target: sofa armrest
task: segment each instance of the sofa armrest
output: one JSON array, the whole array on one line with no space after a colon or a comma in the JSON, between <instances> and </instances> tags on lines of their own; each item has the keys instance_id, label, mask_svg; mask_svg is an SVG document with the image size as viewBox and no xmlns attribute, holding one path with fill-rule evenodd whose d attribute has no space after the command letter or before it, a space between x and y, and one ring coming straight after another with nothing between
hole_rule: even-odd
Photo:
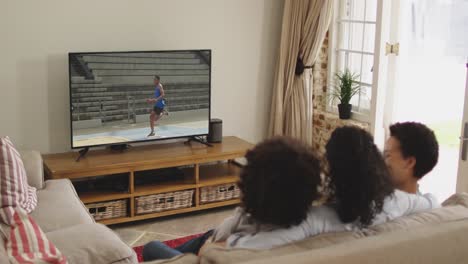
<instances>
[{"instance_id":1,"label":"sofa armrest","mask_svg":"<svg viewBox=\"0 0 468 264\"><path fill-rule=\"evenodd\" d=\"M44 189L44 176L43 161L41 156L38 151L20 151L21 156L23 161L27 176L28 180L28 184L38 189Z\"/></svg>"},{"instance_id":2,"label":"sofa armrest","mask_svg":"<svg viewBox=\"0 0 468 264\"><path fill-rule=\"evenodd\" d=\"M101 224L92 223L77 225L62 229L46 233L46 235L52 243L56 245L57 247L67 259L69 264L104 264L119 263L138 264L136 253L118 237L119 236L107 227Z\"/></svg>"}]
</instances>

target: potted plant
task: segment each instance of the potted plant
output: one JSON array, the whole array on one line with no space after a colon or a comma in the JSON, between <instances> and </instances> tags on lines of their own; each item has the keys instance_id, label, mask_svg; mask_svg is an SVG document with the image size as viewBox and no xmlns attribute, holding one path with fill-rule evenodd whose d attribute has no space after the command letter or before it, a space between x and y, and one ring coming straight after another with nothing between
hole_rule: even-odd
<instances>
[{"instance_id":1,"label":"potted plant","mask_svg":"<svg viewBox=\"0 0 468 264\"><path fill-rule=\"evenodd\" d=\"M340 119L349 119L351 115L352 106L353 105L349 103L353 96L360 92L361 88L358 81L359 75L351 72L347 67L343 72L339 72L335 74L336 81L330 94L332 100L339 100L340 103L338 105L339 115Z\"/></svg>"}]
</instances>

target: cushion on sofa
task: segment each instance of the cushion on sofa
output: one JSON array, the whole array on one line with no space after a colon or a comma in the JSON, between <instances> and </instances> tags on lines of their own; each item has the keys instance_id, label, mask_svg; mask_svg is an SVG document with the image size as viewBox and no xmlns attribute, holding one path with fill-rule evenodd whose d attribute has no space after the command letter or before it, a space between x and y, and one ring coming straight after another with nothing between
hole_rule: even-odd
<instances>
[{"instance_id":1,"label":"cushion on sofa","mask_svg":"<svg viewBox=\"0 0 468 264\"><path fill-rule=\"evenodd\" d=\"M116 263L138 263L135 252L120 239L118 235L102 224L93 223L91 224L82 224L46 233L48 237L66 257L70 264L92 264L97 263L101 264Z\"/></svg>"},{"instance_id":2,"label":"cushion on sofa","mask_svg":"<svg viewBox=\"0 0 468 264\"><path fill-rule=\"evenodd\" d=\"M39 190L44 187L44 174L43 161L41 156L38 151L19 151L21 155L24 165L26 172L28 183L33 187Z\"/></svg>"},{"instance_id":3,"label":"cushion on sofa","mask_svg":"<svg viewBox=\"0 0 468 264\"><path fill-rule=\"evenodd\" d=\"M457 193L453 195L447 199L442 203L443 206L460 205L464 206L468 208L468 193L464 192L460 192L462 193Z\"/></svg>"},{"instance_id":4,"label":"cushion on sofa","mask_svg":"<svg viewBox=\"0 0 468 264\"><path fill-rule=\"evenodd\" d=\"M467 247L468 243L468 220L459 220L438 225L420 226L416 228L408 230L401 230L376 236L368 237L354 241L347 242L316 250L305 251L300 253L276 257L266 258L249 262L242 262L246 264L307 264L311 263L316 264L363 264L367 263L390 264L424 264L431 263L456 264L467 263L468 255Z\"/></svg>"},{"instance_id":5,"label":"cushion on sofa","mask_svg":"<svg viewBox=\"0 0 468 264\"><path fill-rule=\"evenodd\" d=\"M9 137L0 137L0 208L13 208L18 207L24 209L28 214L35 208L37 203L36 188L29 186L23 162L19 153L14 146ZM6 214L1 218L9 225L15 210L2 210L2 214Z\"/></svg>"},{"instance_id":6,"label":"cushion on sofa","mask_svg":"<svg viewBox=\"0 0 468 264\"><path fill-rule=\"evenodd\" d=\"M65 264L67 263L66 259L53 243L49 240L33 218L24 210L20 208L15 208L13 215L13 219L8 227L8 238L5 243L5 246L7 254L11 263L39 263L44 264L48 263L53 264Z\"/></svg>"},{"instance_id":7,"label":"cushion on sofa","mask_svg":"<svg viewBox=\"0 0 468 264\"><path fill-rule=\"evenodd\" d=\"M37 192L38 198L38 204L36 209L31 214L41 227L46 233L52 231L76 225L90 223L95 223L94 219L89 214L87 209L79 198L70 180L66 179L61 179L59 180L48 180L45 184L45 188Z\"/></svg>"},{"instance_id":8,"label":"cushion on sofa","mask_svg":"<svg viewBox=\"0 0 468 264\"><path fill-rule=\"evenodd\" d=\"M228 249L212 244L208 244L203 250L200 255L201 264L228 263L237 263L251 260L291 254L306 251L308 250L321 248L336 244L358 239L364 237L364 233L358 232L350 232L328 233L308 238L304 240L267 250L239 249Z\"/></svg>"}]
</instances>

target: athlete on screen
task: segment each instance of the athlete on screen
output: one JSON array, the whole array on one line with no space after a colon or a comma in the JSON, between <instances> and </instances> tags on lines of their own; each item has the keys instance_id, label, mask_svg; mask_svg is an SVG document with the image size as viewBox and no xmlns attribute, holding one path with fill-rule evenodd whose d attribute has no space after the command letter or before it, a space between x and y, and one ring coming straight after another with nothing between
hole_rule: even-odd
<instances>
[{"instance_id":1,"label":"athlete on screen","mask_svg":"<svg viewBox=\"0 0 468 264\"><path fill-rule=\"evenodd\" d=\"M153 108L150 114L150 125L151 131L148 137L155 136L154 127L156 122L166 113L167 113L164 108L166 103L164 98L165 94L164 91L163 86L160 82L160 76L156 75L154 76L154 80L155 90L154 97L152 98L147 99L148 104L149 103L154 104Z\"/></svg>"}]
</instances>

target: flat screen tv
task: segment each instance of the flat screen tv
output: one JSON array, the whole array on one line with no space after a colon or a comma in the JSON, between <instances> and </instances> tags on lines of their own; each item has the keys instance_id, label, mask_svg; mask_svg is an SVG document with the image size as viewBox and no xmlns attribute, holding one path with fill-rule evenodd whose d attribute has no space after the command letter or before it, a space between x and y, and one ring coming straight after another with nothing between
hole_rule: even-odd
<instances>
[{"instance_id":1,"label":"flat screen tv","mask_svg":"<svg viewBox=\"0 0 468 264\"><path fill-rule=\"evenodd\" d=\"M175 51L146 51L69 53L69 79L70 99L71 145L72 149L108 145L125 144L129 143L207 135L209 126L210 114L211 66L211 50L179 50Z\"/></svg>"}]
</instances>

